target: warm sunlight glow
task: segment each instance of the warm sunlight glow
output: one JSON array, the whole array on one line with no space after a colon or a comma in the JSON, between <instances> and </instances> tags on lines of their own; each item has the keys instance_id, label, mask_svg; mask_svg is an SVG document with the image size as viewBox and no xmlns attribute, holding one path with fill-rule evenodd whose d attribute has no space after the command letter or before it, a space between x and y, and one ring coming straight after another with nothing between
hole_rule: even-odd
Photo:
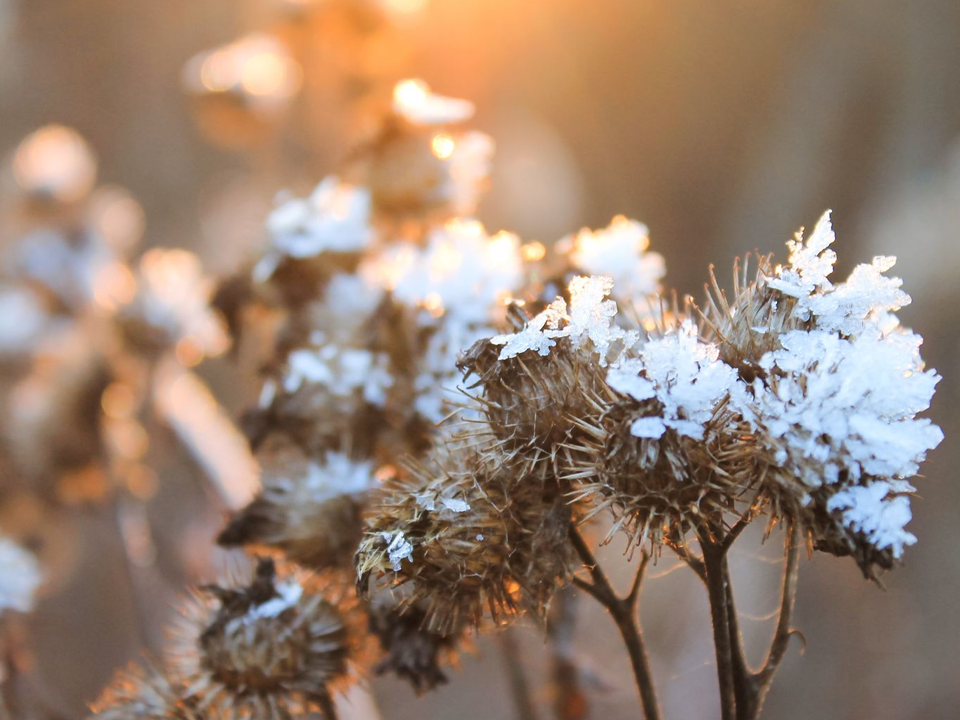
<instances>
[{"instance_id":1,"label":"warm sunlight glow","mask_svg":"<svg viewBox=\"0 0 960 720\"><path fill-rule=\"evenodd\" d=\"M60 125L48 125L34 132L22 141L16 151L13 161L13 174L19 186L28 193L62 202L78 201L91 190L96 180L97 164L92 151L82 136L73 129Z\"/></svg>"},{"instance_id":2,"label":"warm sunlight glow","mask_svg":"<svg viewBox=\"0 0 960 720\"><path fill-rule=\"evenodd\" d=\"M444 134L439 134L433 137L431 144L433 154L439 159L444 160L451 157L455 148L455 141L450 135Z\"/></svg>"}]
</instances>

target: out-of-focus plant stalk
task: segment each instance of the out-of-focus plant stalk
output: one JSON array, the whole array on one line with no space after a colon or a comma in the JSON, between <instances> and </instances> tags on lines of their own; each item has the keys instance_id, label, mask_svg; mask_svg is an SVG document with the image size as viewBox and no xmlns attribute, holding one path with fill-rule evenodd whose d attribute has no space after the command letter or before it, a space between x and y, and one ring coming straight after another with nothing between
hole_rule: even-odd
<instances>
[{"instance_id":1,"label":"out-of-focus plant stalk","mask_svg":"<svg viewBox=\"0 0 960 720\"><path fill-rule=\"evenodd\" d=\"M505 663L517 720L537 720L538 716L531 695L529 680L523 666L520 648L514 627L507 627L498 633L497 637Z\"/></svg>"},{"instance_id":2,"label":"out-of-focus plant stalk","mask_svg":"<svg viewBox=\"0 0 960 720\"><path fill-rule=\"evenodd\" d=\"M551 653L554 714L558 720L582 720L587 717L588 707L587 700L579 679L579 669L574 655L573 642L577 612L577 597L573 588L567 588L558 592L552 603L547 632Z\"/></svg>"}]
</instances>

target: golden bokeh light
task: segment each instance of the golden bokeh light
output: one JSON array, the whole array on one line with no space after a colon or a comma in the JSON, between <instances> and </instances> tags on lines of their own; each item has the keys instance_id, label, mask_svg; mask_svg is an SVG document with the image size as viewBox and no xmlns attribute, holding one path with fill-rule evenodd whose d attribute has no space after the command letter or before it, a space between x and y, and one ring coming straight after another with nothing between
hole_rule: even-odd
<instances>
[{"instance_id":1,"label":"golden bokeh light","mask_svg":"<svg viewBox=\"0 0 960 720\"><path fill-rule=\"evenodd\" d=\"M438 134L433 137L431 143L432 154L439 159L444 160L451 157L455 149L455 141L449 134Z\"/></svg>"},{"instance_id":2,"label":"golden bokeh light","mask_svg":"<svg viewBox=\"0 0 960 720\"><path fill-rule=\"evenodd\" d=\"M62 125L53 124L38 129L23 140L17 148L13 161L13 174L18 185L26 192L36 197L64 202L71 202L79 200L88 194L96 182L97 162L92 149L78 132Z\"/></svg>"}]
</instances>

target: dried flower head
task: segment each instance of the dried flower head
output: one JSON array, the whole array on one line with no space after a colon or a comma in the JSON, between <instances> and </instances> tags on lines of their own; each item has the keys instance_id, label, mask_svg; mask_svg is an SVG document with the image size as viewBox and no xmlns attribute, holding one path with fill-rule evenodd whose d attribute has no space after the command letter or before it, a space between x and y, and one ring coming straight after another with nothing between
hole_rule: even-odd
<instances>
[{"instance_id":1,"label":"dried flower head","mask_svg":"<svg viewBox=\"0 0 960 720\"><path fill-rule=\"evenodd\" d=\"M830 247L836 239L827 213L823 216L806 242L800 235L789 243L790 263L774 267L762 260L756 281L736 285L731 304L718 289L705 320L716 336L719 354L738 370L744 392L735 395L735 405L750 428L752 442L768 468L763 473L766 496L773 514L798 517L817 548L836 554L853 555L869 577L873 565L888 567L915 538L903 528L910 518L907 478L917 474L919 463L942 439L942 431L928 420L915 417L929 406L939 375L924 368L919 352L921 338L900 326L894 313L911 300L900 288L901 280L883 275L893 266L893 258L875 258L871 264L857 266L847 280L836 284L829 279L837 256Z\"/></svg>"},{"instance_id":2,"label":"dried flower head","mask_svg":"<svg viewBox=\"0 0 960 720\"><path fill-rule=\"evenodd\" d=\"M565 540L572 513L556 486L543 479L518 476L514 467L499 464L496 453L482 453L463 446L434 456L429 464L412 466L410 474L387 485L376 499L356 558L360 590L367 590L369 577L383 578L388 586L407 585L404 603L420 605L426 614L426 628L448 635L464 625L480 623L486 609L495 623L507 620L525 608L540 614L567 571Z\"/></svg>"},{"instance_id":3,"label":"dried flower head","mask_svg":"<svg viewBox=\"0 0 960 720\"><path fill-rule=\"evenodd\" d=\"M135 664L124 670L118 672L111 683L91 706L92 713L90 717L102 720L199 720L203 716L191 710L187 703L182 702L184 687L168 673L150 664L142 665Z\"/></svg>"},{"instance_id":4,"label":"dried flower head","mask_svg":"<svg viewBox=\"0 0 960 720\"><path fill-rule=\"evenodd\" d=\"M206 587L187 611L188 626L180 640L185 643L177 659L187 687L185 698L207 717L265 719L316 711L329 700L330 693L350 683L350 664L355 646L353 632L355 624L337 603L312 590L303 578L292 576L278 578L272 559L260 559L253 582L243 588Z\"/></svg>"},{"instance_id":5,"label":"dried flower head","mask_svg":"<svg viewBox=\"0 0 960 720\"><path fill-rule=\"evenodd\" d=\"M232 519L218 537L218 542L225 546L242 545L256 547L265 546L282 552L291 560L303 566L319 570L349 564L362 534L361 511L366 495L376 484L371 461L355 461L344 453L328 452L319 463L309 460L301 450L292 445L282 444L279 448L263 447L258 454L262 467L262 488L255 499Z\"/></svg>"},{"instance_id":6,"label":"dried flower head","mask_svg":"<svg viewBox=\"0 0 960 720\"><path fill-rule=\"evenodd\" d=\"M370 609L370 629L377 637L385 655L375 667L376 674L392 673L410 682L417 694L424 694L449 680L442 667L456 662L457 651L467 642L462 629L449 633L443 633L427 628L427 612L415 605L408 605L401 609L388 594L381 594L372 601Z\"/></svg>"}]
</instances>

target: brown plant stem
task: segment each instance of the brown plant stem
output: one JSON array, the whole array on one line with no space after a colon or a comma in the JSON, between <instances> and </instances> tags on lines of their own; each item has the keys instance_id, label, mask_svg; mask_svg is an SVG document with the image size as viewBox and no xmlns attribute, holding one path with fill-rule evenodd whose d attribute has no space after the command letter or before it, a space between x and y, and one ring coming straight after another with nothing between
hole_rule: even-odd
<instances>
[{"instance_id":1,"label":"brown plant stem","mask_svg":"<svg viewBox=\"0 0 960 720\"><path fill-rule=\"evenodd\" d=\"M726 548L702 534L700 539L703 557L713 630L722 720L736 720L736 697L733 655L729 618L729 595L726 575L724 571Z\"/></svg>"},{"instance_id":2,"label":"brown plant stem","mask_svg":"<svg viewBox=\"0 0 960 720\"><path fill-rule=\"evenodd\" d=\"M531 696L530 687L521 657L521 653L514 628L508 627L497 633L497 637L505 663L517 720L537 720L537 712Z\"/></svg>"},{"instance_id":3,"label":"brown plant stem","mask_svg":"<svg viewBox=\"0 0 960 720\"><path fill-rule=\"evenodd\" d=\"M631 589L625 598L618 596L597 562L585 540L576 528L571 526L569 537L583 564L590 573L593 582L574 577L574 583L603 605L612 616L627 648L646 720L660 720L660 709L638 619L638 600L644 572L651 556L643 554Z\"/></svg>"},{"instance_id":4,"label":"brown plant stem","mask_svg":"<svg viewBox=\"0 0 960 720\"><path fill-rule=\"evenodd\" d=\"M800 552L799 533L796 523L790 522L785 537L785 557L781 587L781 594L779 615L773 639L766 658L760 670L753 675L757 687L754 703L756 709L753 718L759 717L765 699L777 670L784 657L789 644L790 637L797 631L791 628L792 615L795 604Z\"/></svg>"},{"instance_id":5,"label":"brown plant stem","mask_svg":"<svg viewBox=\"0 0 960 720\"><path fill-rule=\"evenodd\" d=\"M709 531L702 530L698 535L702 551L702 559L694 556L686 548L676 549L677 553L701 578L706 586L710 603L717 660L718 683L720 688L721 712L723 720L757 720L761 715L763 704L776 672L787 650L790 637L796 632L790 626L794 606L799 565L799 533L795 524L790 522L785 535L785 557L778 618L773 638L764 663L758 671L752 671L747 661L739 625L727 556L732 540L728 537L718 541Z\"/></svg>"}]
</instances>

